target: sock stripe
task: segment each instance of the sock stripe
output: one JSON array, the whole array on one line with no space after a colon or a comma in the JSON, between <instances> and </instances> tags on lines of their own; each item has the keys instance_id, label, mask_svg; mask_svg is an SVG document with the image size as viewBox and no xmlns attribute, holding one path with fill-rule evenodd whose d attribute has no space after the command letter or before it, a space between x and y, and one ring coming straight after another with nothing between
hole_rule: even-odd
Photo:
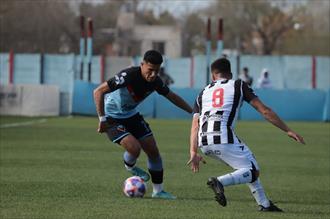
<instances>
[{"instance_id":1,"label":"sock stripe","mask_svg":"<svg viewBox=\"0 0 330 219\"><path fill-rule=\"evenodd\" d=\"M136 162L132 164L128 163L124 160L124 164L129 167L134 167L136 163Z\"/></svg>"},{"instance_id":2,"label":"sock stripe","mask_svg":"<svg viewBox=\"0 0 330 219\"><path fill-rule=\"evenodd\" d=\"M163 170L157 171L159 170L154 170L148 169L151 176L152 183L158 184L162 184L163 182Z\"/></svg>"}]
</instances>

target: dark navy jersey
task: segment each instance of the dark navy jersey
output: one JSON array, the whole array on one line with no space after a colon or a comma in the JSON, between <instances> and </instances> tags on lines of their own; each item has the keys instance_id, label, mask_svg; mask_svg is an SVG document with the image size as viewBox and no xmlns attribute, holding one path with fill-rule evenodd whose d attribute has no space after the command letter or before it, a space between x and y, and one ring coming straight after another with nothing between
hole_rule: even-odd
<instances>
[{"instance_id":1,"label":"dark navy jersey","mask_svg":"<svg viewBox=\"0 0 330 219\"><path fill-rule=\"evenodd\" d=\"M169 89L162 81L157 75L156 79L152 82L149 82L144 79L141 74L141 70L139 66L128 68L123 70L107 81L107 83L110 89L110 93L105 95L105 114L115 118L127 118L137 113L136 106L141 102L154 91L156 91L160 94L165 96L169 93Z\"/></svg>"}]
</instances>

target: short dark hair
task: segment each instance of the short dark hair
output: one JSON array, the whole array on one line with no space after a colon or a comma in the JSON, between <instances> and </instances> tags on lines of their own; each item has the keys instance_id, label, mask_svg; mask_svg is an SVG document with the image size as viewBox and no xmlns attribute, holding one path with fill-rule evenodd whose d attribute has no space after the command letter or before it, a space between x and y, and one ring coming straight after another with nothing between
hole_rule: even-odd
<instances>
[{"instance_id":1,"label":"short dark hair","mask_svg":"<svg viewBox=\"0 0 330 219\"><path fill-rule=\"evenodd\" d=\"M231 74L231 65L228 59L224 58L220 58L216 60L211 64L211 71L213 72L227 74Z\"/></svg>"},{"instance_id":2,"label":"short dark hair","mask_svg":"<svg viewBox=\"0 0 330 219\"><path fill-rule=\"evenodd\" d=\"M244 71L248 72L249 71L248 67L244 67L243 70Z\"/></svg>"},{"instance_id":3,"label":"short dark hair","mask_svg":"<svg viewBox=\"0 0 330 219\"><path fill-rule=\"evenodd\" d=\"M145 52L143 60L149 63L158 65L162 64L163 60L163 57L162 56L158 51L154 50L147 50L149 51Z\"/></svg>"}]
</instances>

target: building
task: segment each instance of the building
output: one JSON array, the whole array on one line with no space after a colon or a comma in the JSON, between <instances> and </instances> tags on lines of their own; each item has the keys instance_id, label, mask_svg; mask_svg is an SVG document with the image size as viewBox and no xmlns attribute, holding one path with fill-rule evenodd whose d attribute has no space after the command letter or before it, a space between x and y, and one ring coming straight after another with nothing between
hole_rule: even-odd
<instances>
[{"instance_id":1,"label":"building","mask_svg":"<svg viewBox=\"0 0 330 219\"><path fill-rule=\"evenodd\" d=\"M141 52L145 51L151 48L157 50L164 55L172 58L176 58L181 56L181 31L178 27L174 26L146 25L138 25L134 28L133 35L135 41L140 42L135 46L139 46Z\"/></svg>"},{"instance_id":2,"label":"building","mask_svg":"<svg viewBox=\"0 0 330 219\"><path fill-rule=\"evenodd\" d=\"M177 25L172 26L162 25L141 25L135 23L135 17L133 12L122 11L118 17L115 37L114 44L111 48L113 49L112 54L116 54L122 56L129 56L142 55L146 50L153 49L157 50L164 55L168 57L175 58L182 56L182 46L181 29Z\"/></svg>"}]
</instances>

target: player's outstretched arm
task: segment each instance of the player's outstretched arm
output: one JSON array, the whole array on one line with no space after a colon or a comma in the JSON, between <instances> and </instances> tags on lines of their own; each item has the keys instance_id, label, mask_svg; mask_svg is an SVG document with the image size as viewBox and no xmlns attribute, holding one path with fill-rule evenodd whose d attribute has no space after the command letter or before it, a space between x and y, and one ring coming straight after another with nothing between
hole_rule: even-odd
<instances>
[{"instance_id":1,"label":"player's outstretched arm","mask_svg":"<svg viewBox=\"0 0 330 219\"><path fill-rule=\"evenodd\" d=\"M190 165L193 172L198 172L199 170L199 162L201 162L206 163L201 155L199 155L197 151L198 147L197 139L198 131L198 114L194 114L192 122L190 138L190 158L188 162L187 161L187 165Z\"/></svg>"},{"instance_id":2,"label":"player's outstretched arm","mask_svg":"<svg viewBox=\"0 0 330 219\"><path fill-rule=\"evenodd\" d=\"M96 105L96 110L100 119L99 125L97 131L101 133L106 131L107 125L105 118L104 107L104 94L110 92L109 86L108 86L107 82L104 82L95 89L93 93L94 97L95 107Z\"/></svg>"},{"instance_id":3,"label":"player's outstretched arm","mask_svg":"<svg viewBox=\"0 0 330 219\"><path fill-rule=\"evenodd\" d=\"M305 144L305 142L302 136L301 136L289 128L279 117L272 109L263 104L263 102L257 97L255 98L254 98L250 101L250 105L251 105L261 114L262 114L265 119L274 125L282 130L287 133L287 135L295 140L300 143Z\"/></svg>"},{"instance_id":4,"label":"player's outstretched arm","mask_svg":"<svg viewBox=\"0 0 330 219\"><path fill-rule=\"evenodd\" d=\"M174 104L180 108L184 110L189 113L192 113L192 109L189 104L185 102L182 98L173 92L171 91L169 91L169 92L165 97L169 100Z\"/></svg>"}]
</instances>

